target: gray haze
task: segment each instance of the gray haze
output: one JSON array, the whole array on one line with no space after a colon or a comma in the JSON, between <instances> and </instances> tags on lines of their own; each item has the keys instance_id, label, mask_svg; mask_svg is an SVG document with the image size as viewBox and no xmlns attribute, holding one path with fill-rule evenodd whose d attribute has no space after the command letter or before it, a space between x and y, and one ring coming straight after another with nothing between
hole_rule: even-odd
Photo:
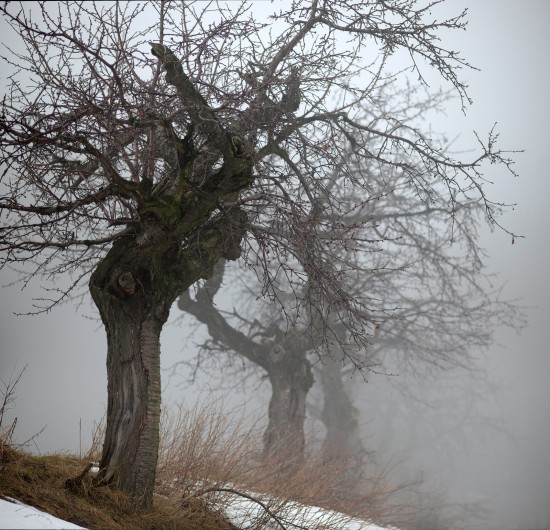
<instances>
[{"instance_id":1,"label":"gray haze","mask_svg":"<svg viewBox=\"0 0 550 530\"><path fill-rule=\"evenodd\" d=\"M456 101L446 116L433 118L434 129L453 135L461 134L456 145L461 148L473 147L471 139L473 129L486 134L497 120L501 147L526 151L515 156L519 180L489 169L486 176L495 183L487 191L493 199L519 205L502 219L507 227L526 237L512 245L511 237L501 232L482 231L482 245L490 251L489 270L501 273L506 298L518 298L527 309L529 325L520 336L504 328L496 333L497 344L488 352L480 352L478 369L485 369L488 377L471 380L462 373L441 374L437 379L415 384L410 391L433 407L414 406L392 389L379 390L387 384L374 375L365 386L354 385L355 399L366 404L361 416L368 445L389 459L393 451L412 478L420 474L435 489L444 489L450 502L482 501L489 511L485 530L550 530L550 353L549 349L550 305L550 239L543 210L550 196L550 180L547 166L550 107L548 103L550 2L532 0L521 3L508 0L453 0L446 3L444 12L454 12L469 5L469 30L448 36L450 47L456 49L482 72L464 71L474 104L463 117ZM70 303L37 317L13 316L32 310L32 298L44 296L37 281L21 292L21 285L7 285L18 277L7 270L0 273L2 289L0 378L4 381L27 365L27 369L17 391L17 406L13 413L18 419L16 438L21 441L47 426L32 448L41 452L79 449L79 423L82 419L84 440L86 444L94 420L100 419L106 406L106 343L103 329L87 296L78 305ZM194 356L196 337L186 341L190 321L178 322L178 309L173 308L172 321L162 336L165 401L182 400L191 405L201 393L207 393L209 381L205 375L194 385L185 384L184 370L171 377L168 369L177 361ZM247 400L264 407L268 398L265 389L257 395L245 391L229 396L232 403ZM390 415L394 422L390 447L381 436ZM377 415L376 404L385 412Z\"/></svg>"}]
</instances>

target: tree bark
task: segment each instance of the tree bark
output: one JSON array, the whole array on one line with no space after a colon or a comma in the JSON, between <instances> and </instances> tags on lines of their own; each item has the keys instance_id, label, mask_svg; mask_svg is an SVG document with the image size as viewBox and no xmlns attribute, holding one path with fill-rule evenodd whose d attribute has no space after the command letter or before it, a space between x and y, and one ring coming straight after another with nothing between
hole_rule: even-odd
<instances>
[{"instance_id":1,"label":"tree bark","mask_svg":"<svg viewBox=\"0 0 550 530\"><path fill-rule=\"evenodd\" d=\"M106 432L99 474L97 478L98 482L111 485L129 494L137 505L148 506L152 500L158 452L161 395L160 374L160 334L177 291L171 293L170 278L152 274L152 255L129 240L117 242L93 273L90 282L90 290L106 329L108 348L107 355L108 399Z\"/></svg>"},{"instance_id":2,"label":"tree bark","mask_svg":"<svg viewBox=\"0 0 550 530\"><path fill-rule=\"evenodd\" d=\"M313 384L313 377L310 364L304 354L291 351L278 343L274 343L268 355L268 373L272 388L272 394L269 405L269 422L264 437L264 451L267 458L283 458L295 463L300 462L303 458L305 444L304 425L306 414L306 400L307 394Z\"/></svg>"},{"instance_id":3,"label":"tree bark","mask_svg":"<svg viewBox=\"0 0 550 530\"><path fill-rule=\"evenodd\" d=\"M117 318L109 331L107 366L108 376L108 393L107 428L101 463L99 480L113 484L129 494L138 505L148 506L152 497L157 460L159 437L160 405L160 332L168 314L162 307L157 308L145 316L138 311L131 311Z\"/></svg>"},{"instance_id":4,"label":"tree bark","mask_svg":"<svg viewBox=\"0 0 550 530\"><path fill-rule=\"evenodd\" d=\"M108 397L106 434L97 482L118 488L129 494L137 506L146 507L151 504L158 453L160 410L160 333L168 317L170 308L177 296L200 278L208 277L212 272L214 265L222 256L228 259L237 259L240 254L240 244L246 228L246 214L237 208L225 215L214 217L209 226L202 229L201 236L182 248L182 237L177 231L180 224L176 223L173 231L155 222L142 226L141 232L118 239L91 275L89 286L92 297L97 306L107 333L108 350L107 355Z\"/></svg>"},{"instance_id":5,"label":"tree bark","mask_svg":"<svg viewBox=\"0 0 550 530\"><path fill-rule=\"evenodd\" d=\"M209 278L219 258L238 259L241 251L240 243L245 233L248 220L245 212L239 208L219 208L220 201L239 192L253 182L252 165L245 143L236 153L232 148L238 136L232 135L221 126L203 98L188 79L175 55L163 45L152 43L152 53L160 58L167 73L167 81L175 86L190 115L192 124L203 123L203 114L211 117L203 131L223 155L223 166L211 173L202 185L199 193L190 186L189 176L196 153L174 134L172 139L178 154L178 163L166 177L166 186L155 190L143 185L137 190L139 223L132 224L127 235L116 240L107 254L99 263L91 276L89 286L107 332L108 352L107 356L108 400L106 434L97 482L109 485L128 493L137 507L151 506L158 457L160 410L160 334L174 299L200 278Z\"/></svg>"},{"instance_id":6,"label":"tree bark","mask_svg":"<svg viewBox=\"0 0 550 530\"><path fill-rule=\"evenodd\" d=\"M342 458L346 464L347 471L343 476L346 486L354 487L362 476L364 460L367 453L362 443L358 420L359 414L346 391L342 376L341 365L335 360L329 358L322 367L321 376L324 398L324 406L321 414L321 418L326 428L324 447L330 458Z\"/></svg>"}]
</instances>

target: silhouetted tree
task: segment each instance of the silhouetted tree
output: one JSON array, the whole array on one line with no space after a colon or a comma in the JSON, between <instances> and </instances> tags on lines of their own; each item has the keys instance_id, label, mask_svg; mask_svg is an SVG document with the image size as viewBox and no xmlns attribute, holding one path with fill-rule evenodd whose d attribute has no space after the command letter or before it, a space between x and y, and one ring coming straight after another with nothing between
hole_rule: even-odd
<instances>
[{"instance_id":1,"label":"silhouetted tree","mask_svg":"<svg viewBox=\"0 0 550 530\"><path fill-rule=\"evenodd\" d=\"M209 278L220 257L250 264L260 271L264 294L277 301L280 288L297 292L295 308L286 308L288 321L307 320L309 336L320 344L319 352L336 338L330 323L342 322L346 329L345 355L361 367L362 359L354 354L368 344L374 325L369 298L349 290L347 265L338 263L340 247L366 252L372 246L339 220L356 212L358 205L338 202L332 191L347 186L369 194L369 175L361 170L361 160L398 174L425 202L444 201L452 212L464 200L478 202L491 222L496 208L485 196L481 167L484 162L511 164L496 146L493 134L471 161L457 160L421 131L406 124L402 116L377 113L379 88L394 81L384 66L399 49L410 55L410 68L421 76L424 68L435 68L467 102L465 87L456 71L468 63L439 43L440 30L465 27L464 14L440 21L430 14L437 1L421 6L413 0L396 3L315 0L285 4L263 22L254 13L255 5L190 2L104 3L100 2L4 3L0 11L19 37L24 49L9 51L4 59L15 69L2 101L0 152L2 177L0 250L2 266L23 262L36 264L31 275L77 273L77 280L89 277L89 288L107 332L108 403L106 433L98 481L127 491L139 506L151 504L157 459L160 401L160 334L174 299L201 278ZM327 173L338 174L334 186L325 187Z\"/></svg>"},{"instance_id":2,"label":"silhouetted tree","mask_svg":"<svg viewBox=\"0 0 550 530\"><path fill-rule=\"evenodd\" d=\"M181 296L177 305L206 325L211 338L202 347L200 362L216 353L235 352L261 368L270 380L272 391L266 437L266 452L271 453L277 445L298 459L303 452L306 399L315 375L322 384L324 399L316 394L317 416L327 428L325 446L333 453L345 454L358 460L366 453L360 441L358 415L347 392L349 384L343 382L357 366L371 367L380 372L396 366L400 373L440 368L472 365L471 355L490 344L493 331L500 324L519 326L522 322L520 310L502 300L483 268L483 250L478 243L477 228L483 211L475 200L451 204L437 196L428 201L409 186L408 178L399 170L380 168L376 161L362 160L354 171L368 177L368 193L339 187L336 172L319 176L319 184L335 203L355 205L338 219L340 231L354 232L354 241L370 241L369 252L357 253L355 247L343 245L334 249L330 257L333 267L345 267L348 290L357 298L368 297L372 321L375 327L368 348L349 354L350 332L342 322L331 322L332 343L317 366L313 366L322 333L308 334L311 323L305 318L289 327L284 314L272 305L255 302L261 287L250 273L238 293L234 290L235 278L228 275L226 294L233 306L232 311L224 311L213 302L222 285L224 265L220 263L214 277L197 290L194 297L188 291ZM398 114L399 104L413 115L430 110L447 98L413 101L415 96L403 88L399 93L380 99L391 103L394 115ZM304 295L295 289L294 296L279 294L284 307L296 307ZM317 223L329 227L332 221L319 213ZM317 205L321 213L327 210L320 197ZM415 164L403 153L402 164ZM388 108L380 107L381 115L389 114ZM302 267L297 254L295 269ZM415 125L402 117L402 124ZM327 239L333 235L327 228L325 235Z\"/></svg>"},{"instance_id":3,"label":"silhouetted tree","mask_svg":"<svg viewBox=\"0 0 550 530\"><path fill-rule=\"evenodd\" d=\"M269 421L264 437L264 451L267 458L280 457L282 452L285 458L296 463L302 459L305 444L304 433L305 410L307 393L313 384L313 377L310 362L305 355L316 345L308 340L304 330L297 326L289 330L281 327L281 322L267 319L263 321L247 321L235 313L241 322L248 322L244 332L234 322L213 305L213 299L221 285L225 263L220 260L213 278L207 281L205 285L196 290L195 296L191 297L187 291L181 295L178 301L178 307L184 311L195 316L199 321L206 325L211 338L203 347L210 354L220 350L235 352L261 368L266 372L271 384L272 391L268 414Z\"/></svg>"}]
</instances>

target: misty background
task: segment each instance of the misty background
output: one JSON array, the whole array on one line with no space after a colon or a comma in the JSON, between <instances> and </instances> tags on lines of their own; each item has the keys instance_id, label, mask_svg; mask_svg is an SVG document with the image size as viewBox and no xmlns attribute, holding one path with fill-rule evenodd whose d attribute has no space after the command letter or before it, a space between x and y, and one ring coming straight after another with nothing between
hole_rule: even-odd
<instances>
[{"instance_id":1,"label":"misty background","mask_svg":"<svg viewBox=\"0 0 550 530\"><path fill-rule=\"evenodd\" d=\"M504 284L503 298L516 299L526 310L528 325L520 335L506 328L495 332L495 344L489 351L477 352L478 363L468 371L455 370L420 380L399 381L371 373L367 382L349 381L355 405L360 409L365 445L380 462L395 467L399 480L422 480L426 491L437 492L449 503L480 502L487 511L485 523L475 527L490 530L549 530L550 526L550 357L549 345L550 305L550 240L544 208L550 196L550 180L547 167L550 106L548 102L550 35L550 3L545 0L532 0L521 3L508 0L450 0L440 9L453 14L469 7L468 31L445 35L447 46L456 50L480 71L463 71L473 103L463 115L459 101L451 101L446 115L429 118L435 130L457 138L456 150L471 150L474 130L484 136L496 123L501 148L526 151L514 155L518 180L488 167L486 177L494 183L486 190L493 200L518 204L501 218L504 226L526 237L514 240L503 232L482 227L480 243L488 252L487 269L500 275L494 285ZM29 448L44 453L62 450L79 453L79 422L85 450L95 421L100 420L106 407L106 343L103 327L87 294L39 316L15 316L33 311L33 299L48 296L36 279L23 290L15 272L0 271L2 302L0 306L1 337L0 378L5 382L27 367L17 389L16 408L10 413L18 418L15 439L22 442L47 426ZM183 402L190 406L211 393L225 396L228 408L245 402L249 408L266 411L269 395L268 383L239 382L201 371L193 384L189 382L190 371L183 366L173 370L174 363L193 359L205 332L175 307L161 338L164 402ZM464 529L475 524L464 519ZM400 385L406 387L406 394L397 390ZM3 83L7 73L1 64Z\"/></svg>"}]
</instances>

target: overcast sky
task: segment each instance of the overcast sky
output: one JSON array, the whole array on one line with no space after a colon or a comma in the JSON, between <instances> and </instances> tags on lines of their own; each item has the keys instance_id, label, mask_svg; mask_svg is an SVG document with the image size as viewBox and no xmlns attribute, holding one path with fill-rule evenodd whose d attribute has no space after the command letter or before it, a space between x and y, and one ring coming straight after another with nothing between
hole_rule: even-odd
<instances>
[{"instance_id":1,"label":"overcast sky","mask_svg":"<svg viewBox=\"0 0 550 530\"><path fill-rule=\"evenodd\" d=\"M489 191L494 199L518 204L504 219L505 225L526 237L513 244L506 234L484 230L482 244L489 250L491 271L500 272L507 298L521 298L521 304L527 306L529 325L519 337L509 330L499 330L496 337L501 345L492 348L481 365L488 370L491 383L500 389L498 395L499 405L491 408L514 434L514 442L494 434L473 440L471 453L459 454L452 448L447 456L454 463L448 489L460 500L475 495L488 500L487 505L493 511L487 529L550 529L550 317L550 259L547 211L550 189L547 160L550 150L547 145L550 108L548 103L550 36L550 2L543 0L514 1L510 0L449 0L445 9L454 11L468 5L470 23L467 31L448 35L450 47L459 51L482 72L465 72L474 104L463 117L458 108L450 108L447 117L438 119L435 128L450 134L461 133L466 146L473 130L484 134L497 122L501 147L526 150L515 156L519 179L513 179L501 171L487 172L494 184ZM105 336L95 311L86 297L78 307L69 304L37 317L15 317L14 312L27 312L32 309L32 298L40 295L38 282L21 292L21 286L7 286L16 277L4 270L0 275L2 298L0 309L1 342L0 376L4 381L27 365L27 370L18 387L16 415L18 419L17 437L20 441L47 426L35 443L41 452L65 449L78 451L80 418L86 440L94 420L100 419L106 406ZM172 324L162 334L162 360L165 370L183 356L193 354L192 341L184 342L182 329ZM169 378L166 371L164 380L167 394L174 399L184 398L191 403L202 387L185 388L181 378ZM416 453L419 463L430 453L427 446ZM406 451L405 439L397 442ZM480 401L475 405L481 410L485 404ZM179 316L175 307L171 319Z\"/></svg>"}]
</instances>

